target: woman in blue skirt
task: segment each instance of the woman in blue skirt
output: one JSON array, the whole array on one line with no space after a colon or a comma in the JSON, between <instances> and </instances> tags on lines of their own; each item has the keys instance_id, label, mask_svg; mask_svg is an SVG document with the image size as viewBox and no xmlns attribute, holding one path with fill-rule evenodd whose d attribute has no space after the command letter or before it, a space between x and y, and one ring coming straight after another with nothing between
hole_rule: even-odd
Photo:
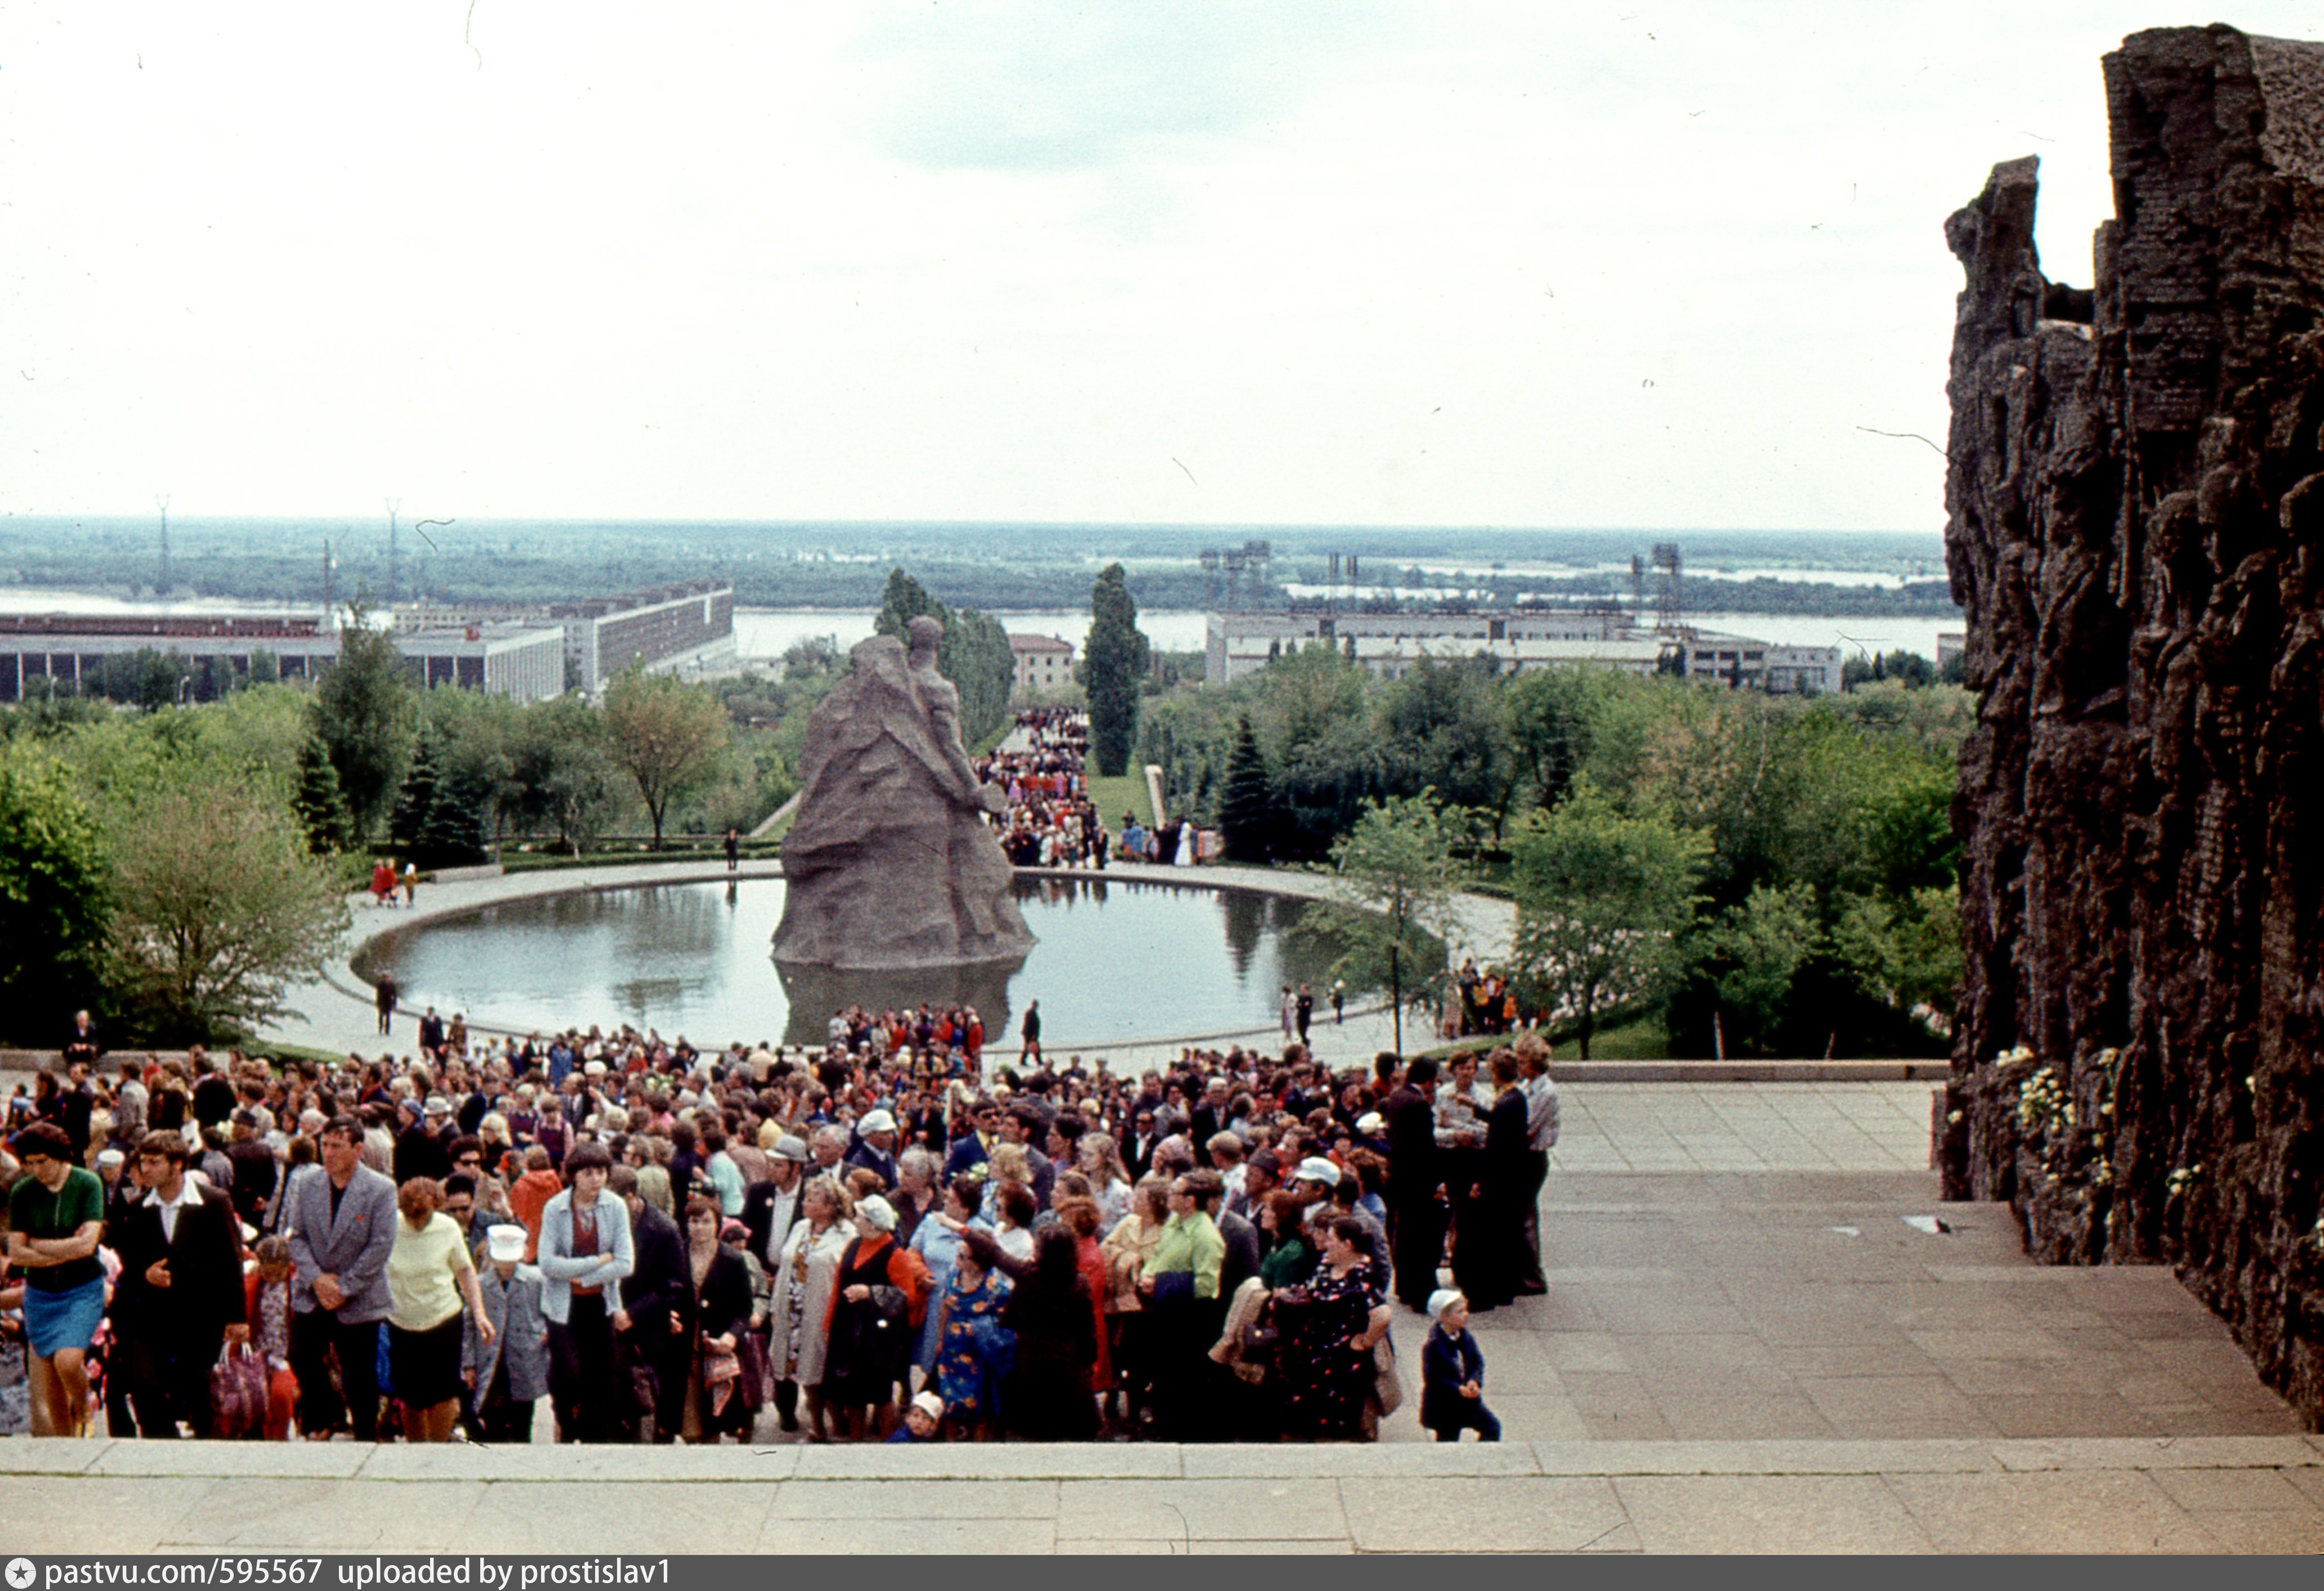
<instances>
[{"instance_id":1,"label":"woman in blue skirt","mask_svg":"<svg viewBox=\"0 0 2324 1591\"><path fill-rule=\"evenodd\" d=\"M98 1177L76 1163L71 1143L63 1130L51 1123L39 1122L15 1136L9 1145L26 1173L9 1191L8 1259L24 1283L23 1308L31 1362L31 1414L35 1436L78 1436L88 1412L89 1386L85 1359L104 1317L106 1282L96 1253L103 1224L104 1191Z\"/></svg>"}]
</instances>

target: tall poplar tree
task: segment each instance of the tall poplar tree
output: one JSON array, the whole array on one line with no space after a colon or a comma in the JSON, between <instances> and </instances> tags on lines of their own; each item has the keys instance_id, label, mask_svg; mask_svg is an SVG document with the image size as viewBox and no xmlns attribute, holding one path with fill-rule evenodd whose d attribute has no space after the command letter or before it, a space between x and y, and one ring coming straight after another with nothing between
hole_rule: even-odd
<instances>
[{"instance_id":1,"label":"tall poplar tree","mask_svg":"<svg viewBox=\"0 0 2324 1591\"><path fill-rule=\"evenodd\" d=\"M1127 771L1136 737L1139 684L1148 667L1150 649L1148 639L1138 630L1136 603L1127 589L1124 570L1118 562L1102 571L1092 587L1092 623L1087 636L1082 677L1089 701L1091 751L1099 777L1118 777Z\"/></svg>"}]
</instances>

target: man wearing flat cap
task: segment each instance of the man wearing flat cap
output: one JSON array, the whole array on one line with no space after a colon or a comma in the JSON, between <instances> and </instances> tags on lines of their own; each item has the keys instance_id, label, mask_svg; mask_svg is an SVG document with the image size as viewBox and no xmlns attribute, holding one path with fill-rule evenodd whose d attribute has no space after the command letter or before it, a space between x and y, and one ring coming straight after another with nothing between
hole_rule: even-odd
<instances>
[{"instance_id":1,"label":"man wearing flat cap","mask_svg":"<svg viewBox=\"0 0 2324 1591\"><path fill-rule=\"evenodd\" d=\"M879 1174L887 1187L893 1190L899 1180L899 1170L893 1153L898 1135L893 1114L885 1109L875 1109L865 1116L858 1125L859 1142L847 1158L847 1165L865 1167Z\"/></svg>"}]
</instances>

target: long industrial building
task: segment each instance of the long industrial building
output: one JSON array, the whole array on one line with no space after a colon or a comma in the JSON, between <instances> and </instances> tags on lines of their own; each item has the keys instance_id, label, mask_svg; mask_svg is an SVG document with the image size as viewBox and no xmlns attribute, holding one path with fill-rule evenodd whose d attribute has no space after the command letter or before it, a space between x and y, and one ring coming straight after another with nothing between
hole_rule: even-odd
<instances>
[{"instance_id":1,"label":"long industrial building","mask_svg":"<svg viewBox=\"0 0 2324 1591\"><path fill-rule=\"evenodd\" d=\"M561 629L573 685L595 696L623 668L639 662L650 671L697 676L724 670L735 661L733 586L725 582L706 580L607 598L541 604L452 603L427 601L396 606L393 616L398 632L438 630L448 625L515 624Z\"/></svg>"},{"instance_id":2,"label":"long industrial building","mask_svg":"<svg viewBox=\"0 0 2324 1591\"><path fill-rule=\"evenodd\" d=\"M260 658L271 659L273 673L284 679L314 678L332 665L339 651L338 635L316 616L0 615L0 701L23 700L31 681L46 677L56 690L95 693L140 653L155 652L184 660L186 700L209 700L250 678ZM558 628L483 624L401 631L393 638L413 684L475 689L530 703L561 694L566 687L565 635Z\"/></svg>"},{"instance_id":3,"label":"long industrial building","mask_svg":"<svg viewBox=\"0 0 2324 1591\"><path fill-rule=\"evenodd\" d=\"M1398 678L1425 658L1439 662L1483 657L1509 673L1563 665L1602 667L1636 674L1673 673L1695 680L1780 694L1836 692L1841 688L1841 650L1836 647L1790 646L1686 626L1641 627L1624 611L1517 610L1500 613L1444 611L1375 613L1307 612L1214 612L1206 617L1206 680L1222 685L1261 670L1274 658L1311 646L1330 644L1381 677Z\"/></svg>"}]
</instances>

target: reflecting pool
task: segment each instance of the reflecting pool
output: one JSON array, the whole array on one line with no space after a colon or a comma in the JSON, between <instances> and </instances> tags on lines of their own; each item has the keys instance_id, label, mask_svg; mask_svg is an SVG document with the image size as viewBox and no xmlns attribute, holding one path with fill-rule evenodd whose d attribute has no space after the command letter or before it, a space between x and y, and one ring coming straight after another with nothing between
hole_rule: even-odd
<instances>
[{"instance_id":1,"label":"reflecting pool","mask_svg":"<svg viewBox=\"0 0 2324 1591\"><path fill-rule=\"evenodd\" d=\"M784 905L780 879L679 884L554 896L496 906L466 916L416 925L372 942L355 965L366 978L392 970L409 1007L465 1012L472 1023L523 1031L626 1023L708 1046L733 1041L818 1042L835 1006L967 999L985 1019L990 1051L1014 1050L1019 1016L1028 999L1039 999L1046 1049L1090 1051L1121 1043L1249 1029L1275 1020L1283 983L1311 983L1323 1007L1336 944L1296 924L1304 903L1258 892L1090 879L1019 878L1015 891L1039 941L1021 967L921 973L847 973L776 967L770 946Z\"/></svg>"}]
</instances>

